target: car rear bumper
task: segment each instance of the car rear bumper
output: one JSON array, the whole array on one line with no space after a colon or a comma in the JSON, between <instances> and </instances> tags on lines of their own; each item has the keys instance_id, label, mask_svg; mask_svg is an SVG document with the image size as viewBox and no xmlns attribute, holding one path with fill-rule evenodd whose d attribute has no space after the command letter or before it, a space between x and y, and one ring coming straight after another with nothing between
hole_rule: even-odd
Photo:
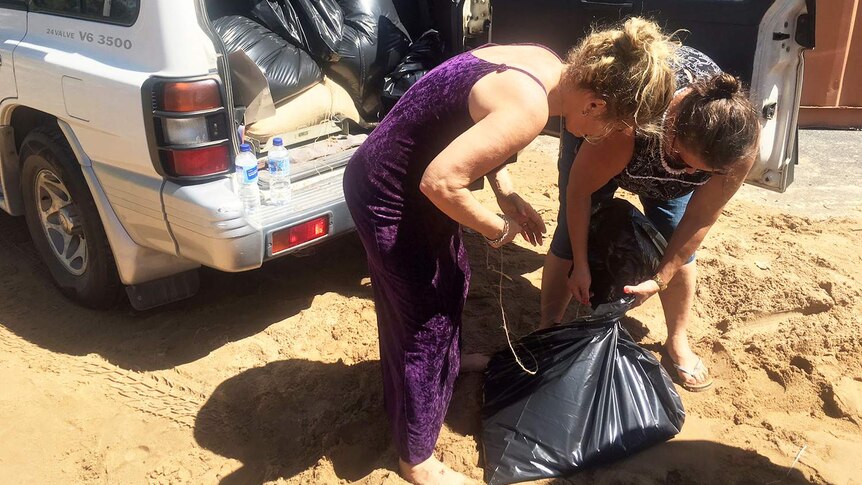
<instances>
[{"instance_id":1,"label":"car rear bumper","mask_svg":"<svg viewBox=\"0 0 862 485\"><path fill-rule=\"evenodd\" d=\"M259 268L264 262L320 243L353 230L354 226L344 200L342 185L344 167L293 183L293 201L287 206L262 205L258 213L249 218L243 214L241 202L234 193L231 181L227 178L205 184L182 185L166 182L162 192L166 220L176 245L179 256L222 271L237 272ZM272 234L322 216L329 216L329 230L327 235L273 255Z\"/></svg>"}]
</instances>

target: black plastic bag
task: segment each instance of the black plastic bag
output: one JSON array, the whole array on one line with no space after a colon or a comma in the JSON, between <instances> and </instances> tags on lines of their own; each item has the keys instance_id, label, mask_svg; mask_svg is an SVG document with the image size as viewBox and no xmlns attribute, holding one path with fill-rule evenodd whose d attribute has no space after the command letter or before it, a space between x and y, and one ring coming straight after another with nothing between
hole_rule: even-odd
<instances>
[{"instance_id":1,"label":"black plastic bag","mask_svg":"<svg viewBox=\"0 0 862 485\"><path fill-rule=\"evenodd\" d=\"M344 30L344 22L343 13L336 0L290 0L299 20L307 47L308 52L316 59L322 62L334 62L338 60L338 47L343 38Z\"/></svg>"},{"instance_id":2,"label":"black plastic bag","mask_svg":"<svg viewBox=\"0 0 862 485\"><path fill-rule=\"evenodd\" d=\"M373 39L378 37L378 26L380 22L380 18L384 17L403 34L409 44L410 37L406 28L402 23L397 11L391 0L337 0L337 1L343 12L345 24L350 26L368 37Z\"/></svg>"},{"instance_id":3,"label":"black plastic bag","mask_svg":"<svg viewBox=\"0 0 862 485\"><path fill-rule=\"evenodd\" d=\"M283 1L271 0L262 0L255 5L252 10L252 15L265 26L280 36L294 45L303 49L308 50L308 45L298 17L292 5Z\"/></svg>"},{"instance_id":4,"label":"black plastic bag","mask_svg":"<svg viewBox=\"0 0 862 485\"><path fill-rule=\"evenodd\" d=\"M646 217L635 207L627 201L615 198L598 204L593 210L590 222L588 241L588 261L592 278L591 289L591 303L593 307L622 298L624 286L638 284L654 276L660 263L667 244L664 238Z\"/></svg>"},{"instance_id":5,"label":"black plastic bag","mask_svg":"<svg viewBox=\"0 0 862 485\"><path fill-rule=\"evenodd\" d=\"M430 30L425 33L410 46L408 53L395 70L385 77L381 101L382 109L381 115L387 114L407 90L432 69L444 61L445 45L439 33L435 30Z\"/></svg>"},{"instance_id":6,"label":"black plastic bag","mask_svg":"<svg viewBox=\"0 0 862 485\"><path fill-rule=\"evenodd\" d=\"M361 114L367 120L373 120L378 118L380 110L380 100L384 77L395 68L407 52L409 45L409 39L395 13L390 1L369 1L357 2L352 0L343 2L345 17L350 22L344 28L343 37L338 49L338 62L324 66L326 73L349 92ZM351 10L358 5L364 5L364 10Z\"/></svg>"},{"instance_id":7,"label":"black plastic bag","mask_svg":"<svg viewBox=\"0 0 862 485\"><path fill-rule=\"evenodd\" d=\"M302 92L322 80L322 72L310 56L263 26L250 19L240 16L228 16L216 20L213 24L216 31L221 37L228 52L244 51L248 56L261 70L268 81L273 100L277 104Z\"/></svg>"},{"instance_id":8,"label":"black plastic bag","mask_svg":"<svg viewBox=\"0 0 862 485\"><path fill-rule=\"evenodd\" d=\"M567 325L534 332L518 341L514 347L526 368L538 371L534 376L523 371L509 349L499 352L490 361L485 378L482 439L485 461L485 480L492 485L506 484L538 479L567 476L586 467L607 463L669 439L680 432L685 417L684 408L670 378L652 354L637 345L618 321L631 306L632 298L601 306L591 315Z\"/></svg>"}]
</instances>

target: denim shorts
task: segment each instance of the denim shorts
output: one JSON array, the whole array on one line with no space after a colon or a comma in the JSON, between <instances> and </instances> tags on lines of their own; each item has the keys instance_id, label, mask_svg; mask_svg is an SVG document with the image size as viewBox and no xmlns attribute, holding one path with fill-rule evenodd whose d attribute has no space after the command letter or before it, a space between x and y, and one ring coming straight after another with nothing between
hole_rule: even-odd
<instances>
[{"instance_id":1,"label":"denim shorts","mask_svg":"<svg viewBox=\"0 0 862 485\"><path fill-rule=\"evenodd\" d=\"M582 140L563 129L561 145L558 161L559 177L558 181L560 206L558 218L558 224L552 239L550 249L551 253L562 259L572 260L573 256L567 224L566 195L569 174L577 152ZM692 193L667 201L642 196L638 196L644 208L644 214L664 237L669 241L684 214ZM618 187L612 179L610 182L592 194L592 203L595 207L597 203L613 198ZM696 259L694 254L685 264L691 263Z\"/></svg>"}]
</instances>

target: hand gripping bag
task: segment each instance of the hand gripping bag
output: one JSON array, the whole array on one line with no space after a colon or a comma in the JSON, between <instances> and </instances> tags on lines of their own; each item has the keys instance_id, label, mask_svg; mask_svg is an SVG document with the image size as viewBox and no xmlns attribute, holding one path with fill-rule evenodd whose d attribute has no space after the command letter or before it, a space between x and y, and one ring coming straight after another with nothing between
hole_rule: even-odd
<instances>
[{"instance_id":1,"label":"hand gripping bag","mask_svg":"<svg viewBox=\"0 0 862 485\"><path fill-rule=\"evenodd\" d=\"M663 256L664 250L667 244L664 238L648 219L635 207L629 202L622 199L615 198L595 205L591 216L588 239L588 260L592 277L591 290L593 294L591 301L593 308L600 304L615 301L624 296L623 289L626 285L635 285L645 281L654 276Z\"/></svg>"}]
</instances>

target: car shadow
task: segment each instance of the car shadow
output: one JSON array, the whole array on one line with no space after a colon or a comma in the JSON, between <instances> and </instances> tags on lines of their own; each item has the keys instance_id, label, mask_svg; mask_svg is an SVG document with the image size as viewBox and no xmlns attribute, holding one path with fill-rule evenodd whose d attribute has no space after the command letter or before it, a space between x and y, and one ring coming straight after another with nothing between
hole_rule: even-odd
<instances>
[{"instance_id":1,"label":"car shadow","mask_svg":"<svg viewBox=\"0 0 862 485\"><path fill-rule=\"evenodd\" d=\"M164 370L196 360L224 345L256 334L272 324L288 318L308 308L316 296L329 292L371 299L371 288L360 283L368 275L364 252L353 234L319 246L315 253L302 257L287 257L272 261L258 270L231 274L204 268L200 272L201 285L198 294L187 300L145 312L134 312L128 304L115 310L99 311L87 309L67 299L55 288L30 239L23 219L10 217L0 214L0 324L21 338L50 351L73 355L97 354L119 367L140 371Z\"/></svg>"}]
</instances>

